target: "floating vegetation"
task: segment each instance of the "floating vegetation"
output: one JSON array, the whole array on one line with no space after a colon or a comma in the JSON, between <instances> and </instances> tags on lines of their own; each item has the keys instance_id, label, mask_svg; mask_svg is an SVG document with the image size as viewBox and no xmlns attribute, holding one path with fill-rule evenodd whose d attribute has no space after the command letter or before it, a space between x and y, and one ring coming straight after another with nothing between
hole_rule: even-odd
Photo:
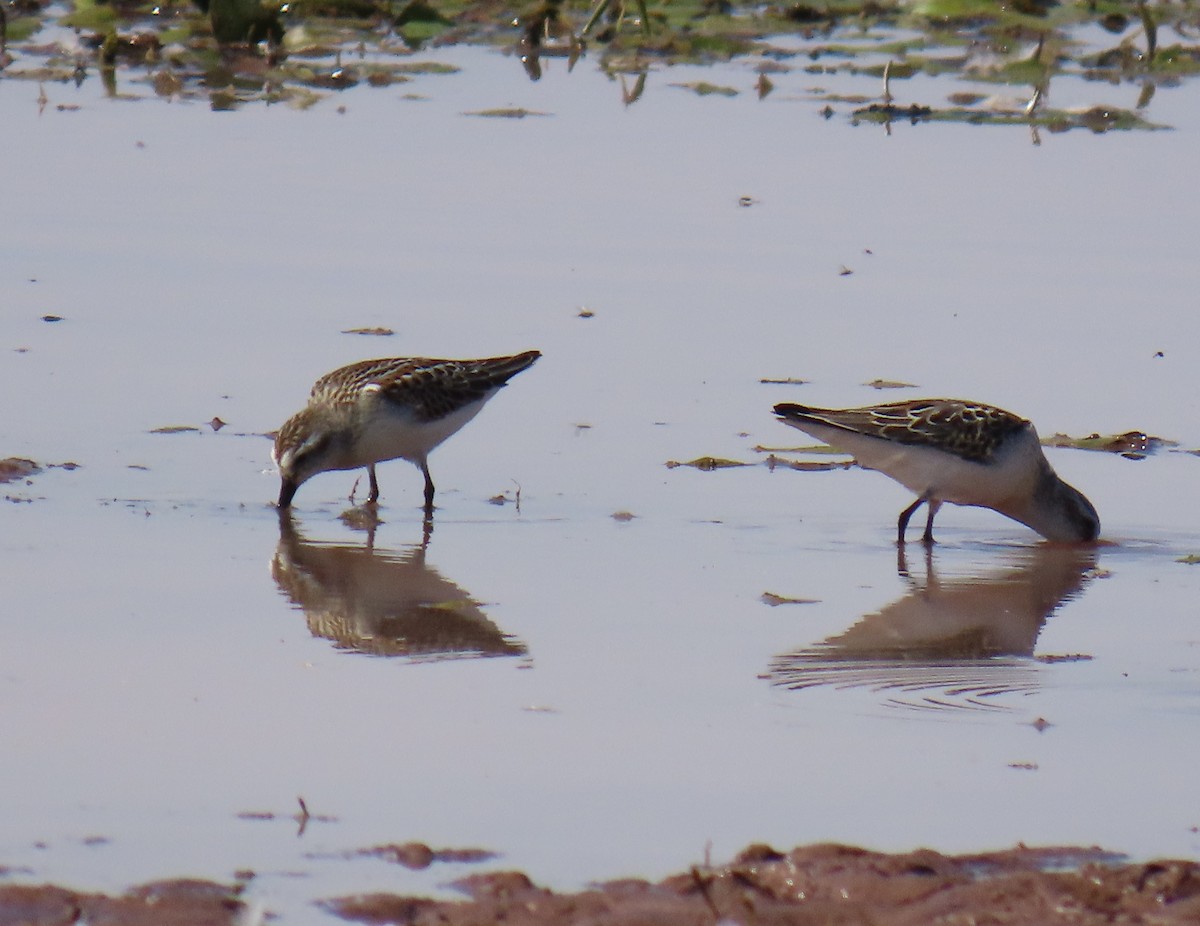
<instances>
[{"instance_id":1,"label":"floating vegetation","mask_svg":"<svg viewBox=\"0 0 1200 926\"><path fill-rule=\"evenodd\" d=\"M776 468L785 468L800 471L821 472L842 469L848 469L855 465L853 460L822 461L792 460L781 457L771 453L763 462L772 470ZM833 448L824 448L826 452L830 452Z\"/></svg>"},{"instance_id":2,"label":"floating vegetation","mask_svg":"<svg viewBox=\"0 0 1200 926\"><path fill-rule=\"evenodd\" d=\"M522 108L497 108L484 110L463 112L463 115L493 118L521 119L533 116L541 117L550 115L549 113L529 110Z\"/></svg>"},{"instance_id":3,"label":"floating vegetation","mask_svg":"<svg viewBox=\"0 0 1200 926\"><path fill-rule=\"evenodd\" d=\"M149 433L154 434L171 435L185 433L202 433L199 427L187 425L175 425L173 426L163 426L152 429Z\"/></svg>"},{"instance_id":4,"label":"floating vegetation","mask_svg":"<svg viewBox=\"0 0 1200 926\"><path fill-rule=\"evenodd\" d=\"M671 469L684 466L694 468L701 471L713 471L718 469L740 467L753 465L745 462L709 456L702 456L686 462L668 461L665 465Z\"/></svg>"},{"instance_id":5,"label":"floating vegetation","mask_svg":"<svg viewBox=\"0 0 1200 926\"><path fill-rule=\"evenodd\" d=\"M1149 435L1140 431L1129 431L1121 434L1103 435L1095 433L1082 438L1074 438L1064 434L1057 433L1041 441L1045 447L1068 448L1115 453L1130 459L1140 460L1160 449L1178 446L1177 442Z\"/></svg>"},{"instance_id":6,"label":"floating vegetation","mask_svg":"<svg viewBox=\"0 0 1200 926\"><path fill-rule=\"evenodd\" d=\"M791 604L810 604L819 603L820 599L786 597L767 591L760 596L760 600L769 606L774 607Z\"/></svg>"},{"instance_id":7,"label":"floating vegetation","mask_svg":"<svg viewBox=\"0 0 1200 926\"><path fill-rule=\"evenodd\" d=\"M865 0L754 4L697 0L552 0L513 8L456 0L196 0L194 4L118 4L94 0L74 0L64 4L15 4L0 37L0 74L51 86L100 77L109 96L207 100L214 110L283 102L301 110L352 86L382 87L454 71L453 66L412 60L423 48L466 43L505 47L533 81L543 78L542 57L565 58L568 70L585 57L619 82L624 105L634 105L647 90L647 75L654 74L659 86L683 87L702 97L723 96L749 106L769 97L805 102L827 120L838 116L856 125L923 125L938 123L1027 127L1033 134L1081 129L1096 133L1160 128L1148 114L1157 91L1169 92L1200 73L1200 0L1153 5L1127 0L1090 4L1026 0L1004 5L988 0L920 0L904 5ZM749 72L744 86L722 86L703 80L673 81L656 73L679 64L703 64L745 59ZM1072 80L1071 98L1085 97L1085 105L1068 109L1053 106L1055 85ZM838 78L878 79L877 92L848 95ZM518 108L472 112L476 115L519 119L538 113ZM927 78L945 76L960 83L934 92ZM1123 105L1100 95L1124 90L1137 102Z\"/></svg>"},{"instance_id":8,"label":"floating vegetation","mask_svg":"<svg viewBox=\"0 0 1200 926\"><path fill-rule=\"evenodd\" d=\"M730 97L737 96L739 92L736 88L716 85L705 81L695 81L697 82L679 83L673 83L669 86L690 90L695 94L699 96L705 96L716 95Z\"/></svg>"}]
</instances>

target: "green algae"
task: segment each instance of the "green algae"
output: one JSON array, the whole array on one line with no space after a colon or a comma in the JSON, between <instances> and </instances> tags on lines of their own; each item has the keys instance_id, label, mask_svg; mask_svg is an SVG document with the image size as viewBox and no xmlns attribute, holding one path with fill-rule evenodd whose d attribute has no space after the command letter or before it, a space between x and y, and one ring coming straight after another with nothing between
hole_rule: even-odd
<instances>
[{"instance_id":1,"label":"green algae","mask_svg":"<svg viewBox=\"0 0 1200 926\"><path fill-rule=\"evenodd\" d=\"M485 44L515 50L531 79L541 78L541 56L587 58L607 74L637 77L638 87L622 96L627 106L642 98L650 70L743 59L759 72L754 94L700 79L664 82L704 96L744 97L746 106L770 97L779 82L765 78L766 71L877 79L877 96L836 88L806 93L827 120L836 116L853 124L964 124L1001 127L1018 125L1053 132L1083 129L1096 133L1161 129L1146 111L1158 89L1179 86L1200 70L1200 0L1153 8L1139 2L1052 3L1047 0L1019 0L1002 6L989 0L925 0L905 4L861 0L752 4L699 0L534 0L514 7L489 0L199 0L192 7L75 0L66 7L51 5L8 22L7 52L0 52L3 75L20 79L80 79L81 72L122 62L135 70L120 74L121 81L143 83L162 98L206 98L219 109L282 100L305 108L354 85L385 88L411 77L451 73L453 68L410 60L415 51L437 44ZM30 45L37 33L64 26L78 31L95 58L65 62L59 44ZM1049 106L1053 84L1065 78L1096 87L1087 104L1071 111ZM1139 100L1133 110L1096 97L1104 88L1132 83ZM899 92L917 76L955 80L934 99L925 80L911 95ZM219 50L237 72L228 81L212 81L213 57ZM1006 87L1018 102L997 107L988 87ZM159 78L163 58L171 63L179 85ZM833 103L852 106L835 113Z\"/></svg>"}]
</instances>

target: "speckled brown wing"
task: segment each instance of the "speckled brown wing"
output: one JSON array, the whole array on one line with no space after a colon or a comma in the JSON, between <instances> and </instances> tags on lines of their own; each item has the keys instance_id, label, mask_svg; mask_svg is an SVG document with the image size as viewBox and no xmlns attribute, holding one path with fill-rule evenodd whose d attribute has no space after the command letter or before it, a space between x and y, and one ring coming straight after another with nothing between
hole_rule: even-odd
<instances>
[{"instance_id":1,"label":"speckled brown wing","mask_svg":"<svg viewBox=\"0 0 1200 926\"><path fill-rule=\"evenodd\" d=\"M449 360L422 358L397 358L364 361L344 367L323 377L314 385L313 398L337 401L354 401L366 387L377 387L384 400L409 409L419 422L435 421L487 396L513 376L532 365L541 355L536 350L516 355L475 360Z\"/></svg>"},{"instance_id":2,"label":"speckled brown wing","mask_svg":"<svg viewBox=\"0 0 1200 926\"><path fill-rule=\"evenodd\" d=\"M968 401L941 399L921 399L860 408L833 410L794 405L780 405L782 417L808 418L839 428L908 445L922 445L936 448L973 462L985 463L991 460L1000 444L1013 433L1029 426L1028 420L996 407Z\"/></svg>"},{"instance_id":3,"label":"speckled brown wing","mask_svg":"<svg viewBox=\"0 0 1200 926\"><path fill-rule=\"evenodd\" d=\"M310 402L338 403L356 401L362 389L368 385L379 384L425 365L439 364L443 361L420 358L386 358L361 361L341 367L322 376L314 383L310 395Z\"/></svg>"}]
</instances>

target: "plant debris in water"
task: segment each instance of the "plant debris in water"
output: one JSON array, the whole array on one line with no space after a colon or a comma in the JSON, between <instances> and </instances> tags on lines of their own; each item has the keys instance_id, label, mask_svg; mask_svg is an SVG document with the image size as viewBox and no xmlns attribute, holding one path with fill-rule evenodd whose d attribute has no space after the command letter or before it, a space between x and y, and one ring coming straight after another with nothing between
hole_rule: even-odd
<instances>
[{"instance_id":1,"label":"plant debris in water","mask_svg":"<svg viewBox=\"0 0 1200 926\"><path fill-rule=\"evenodd\" d=\"M345 853L342 857L372 857L403 866L412 870L422 870L437 862L472 863L480 863L497 858L496 853L481 849L468 848L464 849L433 849L422 843L408 842L401 844L391 844L376 846Z\"/></svg>"},{"instance_id":2,"label":"plant debris in water","mask_svg":"<svg viewBox=\"0 0 1200 926\"><path fill-rule=\"evenodd\" d=\"M772 470L779 467L802 471L820 472L851 468L854 464L854 460L821 461L789 460L773 453L768 455L763 462ZM839 453L832 448L822 448L826 452Z\"/></svg>"},{"instance_id":3,"label":"plant debris in water","mask_svg":"<svg viewBox=\"0 0 1200 926\"><path fill-rule=\"evenodd\" d=\"M358 328L345 329L340 333L370 336L393 336L395 333L393 329L385 327L362 327Z\"/></svg>"},{"instance_id":4,"label":"plant debris in water","mask_svg":"<svg viewBox=\"0 0 1200 926\"><path fill-rule=\"evenodd\" d=\"M683 466L691 467L703 471L711 471L724 468L740 467L751 465L745 462L709 456L702 456L686 462L668 461L665 465L669 468L675 468Z\"/></svg>"},{"instance_id":5,"label":"plant debris in water","mask_svg":"<svg viewBox=\"0 0 1200 926\"><path fill-rule=\"evenodd\" d=\"M1158 92L1171 92L1200 73L1200 0L1152 5L1124 0L1092 5L1030 1L1004 5L980 0L922 0L906 4L881 4L871 0L753 4L705 0L563 1L515 7L455 0L194 0L193 4L142 5L76 0L63 4L12 3L0 44L0 70L6 78L40 82L39 106L65 110L79 106L50 100L56 86L99 78L109 96L173 99L206 99L214 110L280 102L302 109L355 86L378 87L454 71L453 66L413 60L425 48L468 43L508 49L532 80L542 79L542 58L564 58L568 70L586 58L619 81L626 106L641 99L653 68L744 60L754 69L744 86L725 86L702 80L661 82L705 96L727 96L755 103L777 93L790 71L806 79L799 96L827 119L839 114L854 124L954 123L1026 126L1034 132L1082 129L1096 133L1156 128L1148 113ZM1068 80L1086 90L1087 102L1071 110L1053 106L1056 84ZM877 80L875 93L850 96L834 85L840 78ZM1115 107L1102 94L1123 84L1137 89L1134 108ZM949 75L962 84L933 97L933 82L912 79ZM535 114L521 108L473 112L515 119Z\"/></svg>"},{"instance_id":6,"label":"plant debris in water","mask_svg":"<svg viewBox=\"0 0 1200 926\"><path fill-rule=\"evenodd\" d=\"M810 604L819 603L819 599L801 598L788 597L780 595L767 591L760 596L760 600L769 606L774 607L790 604Z\"/></svg>"},{"instance_id":7,"label":"plant debris in water","mask_svg":"<svg viewBox=\"0 0 1200 926\"><path fill-rule=\"evenodd\" d=\"M522 119L535 116L548 116L550 113L529 110L522 108L497 108L493 109L463 112L463 115L494 118Z\"/></svg>"},{"instance_id":8,"label":"plant debris in water","mask_svg":"<svg viewBox=\"0 0 1200 926\"><path fill-rule=\"evenodd\" d=\"M154 434L162 434L167 435L185 433L201 433L201 428L189 425L175 425L173 426L163 426L152 429L149 433Z\"/></svg>"},{"instance_id":9,"label":"plant debris in water","mask_svg":"<svg viewBox=\"0 0 1200 926\"><path fill-rule=\"evenodd\" d=\"M1178 447L1177 442L1149 435L1140 431L1129 431L1121 434L1103 435L1095 433L1082 438L1074 438L1062 433L1056 433L1042 442L1046 446L1060 448L1070 448L1115 453L1130 459L1140 460L1164 447Z\"/></svg>"},{"instance_id":10,"label":"plant debris in water","mask_svg":"<svg viewBox=\"0 0 1200 926\"><path fill-rule=\"evenodd\" d=\"M42 472L43 467L32 460L23 458L9 457L0 460L0 483L12 482L27 478Z\"/></svg>"}]
</instances>

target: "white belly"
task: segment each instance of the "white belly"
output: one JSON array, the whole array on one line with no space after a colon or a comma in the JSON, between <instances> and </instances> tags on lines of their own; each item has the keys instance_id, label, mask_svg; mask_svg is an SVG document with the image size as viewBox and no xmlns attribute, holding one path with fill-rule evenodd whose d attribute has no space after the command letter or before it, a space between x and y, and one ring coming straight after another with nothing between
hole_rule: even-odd
<instances>
[{"instance_id":1,"label":"white belly","mask_svg":"<svg viewBox=\"0 0 1200 926\"><path fill-rule=\"evenodd\" d=\"M383 402L372 403L372 407L364 411L364 420L347 469L393 459L402 458L419 464L437 446L460 429L476 415L491 395L436 420L423 422L416 419L408 409Z\"/></svg>"},{"instance_id":2,"label":"white belly","mask_svg":"<svg viewBox=\"0 0 1200 926\"><path fill-rule=\"evenodd\" d=\"M1003 454L988 464L969 461L935 448L911 444L901 444L840 429L806 422L801 429L836 448L854 455L860 466L885 473L918 496L969 506L1004 507L1007 500L1029 496L1039 474L1038 460L1044 459L1033 428L1013 438Z\"/></svg>"}]
</instances>

